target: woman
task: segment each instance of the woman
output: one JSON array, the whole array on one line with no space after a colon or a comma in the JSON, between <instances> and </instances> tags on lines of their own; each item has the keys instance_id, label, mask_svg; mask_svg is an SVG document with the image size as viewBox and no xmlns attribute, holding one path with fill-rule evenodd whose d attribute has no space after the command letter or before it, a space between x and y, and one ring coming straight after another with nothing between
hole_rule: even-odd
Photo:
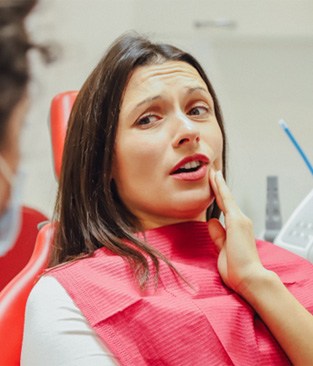
<instances>
[{"instance_id":1,"label":"woman","mask_svg":"<svg viewBox=\"0 0 313 366\"><path fill-rule=\"evenodd\" d=\"M79 94L71 115L66 141L56 212L57 225L51 267L35 286L28 301L22 357L23 365L226 365L308 365L313 359L312 351L308 340L312 334L313 299L309 293L313 290L313 269L310 263L268 243L258 242L256 247L251 223L239 210L225 182L225 136L222 118L215 93L202 68L192 56L172 46L154 44L137 35L125 35L115 42L87 80ZM225 230L218 220L221 209L225 217ZM309 312L290 294L285 284Z\"/></svg>"},{"instance_id":2,"label":"woman","mask_svg":"<svg viewBox=\"0 0 313 366\"><path fill-rule=\"evenodd\" d=\"M31 255L37 232L37 224L47 219L44 215L30 208L21 208L21 190L22 176L18 168L20 159L20 138L23 127L24 120L29 104L27 87L30 77L30 69L28 57L29 51L35 48L48 60L49 51L44 47L33 44L26 30L25 23L26 18L36 4L38 0L0 0L0 269L0 290L25 266ZM21 228L27 226L27 238L21 229Z\"/></svg>"}]
</instances>

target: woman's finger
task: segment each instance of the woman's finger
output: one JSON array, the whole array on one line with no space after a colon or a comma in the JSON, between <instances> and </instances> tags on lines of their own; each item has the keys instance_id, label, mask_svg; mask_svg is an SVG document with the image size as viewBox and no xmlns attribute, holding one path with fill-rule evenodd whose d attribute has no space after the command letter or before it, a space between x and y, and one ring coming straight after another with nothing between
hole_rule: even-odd
<instances>
[{"instance_id":1,"label":"woman's finger","mask_svg":"<svg viewBox=\"0 0 313 366\"><path fill-rule=\"evenodd\" d=\"M220 195L216 180L215 178L216 174L216 171L213 167L210 172L210 178L209 176L210 181L210 185L212 189L215 196L215 199L219 208L220 208L223 213L225 213L225 209L223 203L223 201Z\"/></svg>"},{"instance_id":2,"label":"woman's finger","mask_svg":"<svg viewBox=\"0 0 313 366\"><path fill-rule=\"evenodd\" d=\"M226 214L231 211L240 211L240 210L233 197L233 196L224 179L221 171L217 171L215 174L215 184L218 192L217 195L218 196L220 201L221 201L221 205L220 207L224 214Z\"/></svg>"}]
</instances>

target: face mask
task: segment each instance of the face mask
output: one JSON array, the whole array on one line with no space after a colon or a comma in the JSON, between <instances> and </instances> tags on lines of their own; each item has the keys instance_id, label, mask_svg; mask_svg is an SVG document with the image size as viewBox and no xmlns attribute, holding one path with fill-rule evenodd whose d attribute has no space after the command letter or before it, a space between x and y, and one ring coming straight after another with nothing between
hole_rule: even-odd
<instances>
[{"instance_id":1,"label":"face mask","mask_svg":"<svg viewBox=\"0 0 313 366\"><path fill-rule=\"evenodd\" d=\"M24 176L23 172L19 171L16 175L13 174L9 166L0 154L0 173L8 182L11 186L11 193L9 203L5 211L0 218L0 256L4 256L14 245L18 235L20 231L21 223L21 201L22 191L21 189Z\"/></svg>"}]
</instances>

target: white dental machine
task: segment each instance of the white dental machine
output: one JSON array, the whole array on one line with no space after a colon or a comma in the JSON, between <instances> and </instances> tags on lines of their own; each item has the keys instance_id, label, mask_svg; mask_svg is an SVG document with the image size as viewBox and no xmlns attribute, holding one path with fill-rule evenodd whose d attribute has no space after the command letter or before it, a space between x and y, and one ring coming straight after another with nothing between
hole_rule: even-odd
<instances>
[{"instance_id":1,"label":"white dental machine","mask_svg":"<svg viewBox=\"0 0 313 366\"><path fill-rule=\"evenodd\" d=\"M275 244L291 251L307 259L313 263L313 189L302 201L292 214L277 236L274 241Z\"/></svg>"}]
</instances>

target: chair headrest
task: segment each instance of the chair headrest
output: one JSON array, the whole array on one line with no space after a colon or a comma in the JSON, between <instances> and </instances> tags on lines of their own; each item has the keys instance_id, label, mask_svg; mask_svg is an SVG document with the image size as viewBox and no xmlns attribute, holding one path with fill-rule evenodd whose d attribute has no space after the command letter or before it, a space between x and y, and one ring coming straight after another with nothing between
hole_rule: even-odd
<instances>
[{"instance_id":1,"label":"chair headrest","mask_svg":"<svg viewBox=\"0 0 313 366\"><path fill-rule=\"evenodd\" d=\"M55 174L57 181L60 176L61 167L64 144L68 122L73 105L79 91L66 91L55 96L51 102L50 113L50 127L52 147Z\"/></svg>"}]
</instances>

